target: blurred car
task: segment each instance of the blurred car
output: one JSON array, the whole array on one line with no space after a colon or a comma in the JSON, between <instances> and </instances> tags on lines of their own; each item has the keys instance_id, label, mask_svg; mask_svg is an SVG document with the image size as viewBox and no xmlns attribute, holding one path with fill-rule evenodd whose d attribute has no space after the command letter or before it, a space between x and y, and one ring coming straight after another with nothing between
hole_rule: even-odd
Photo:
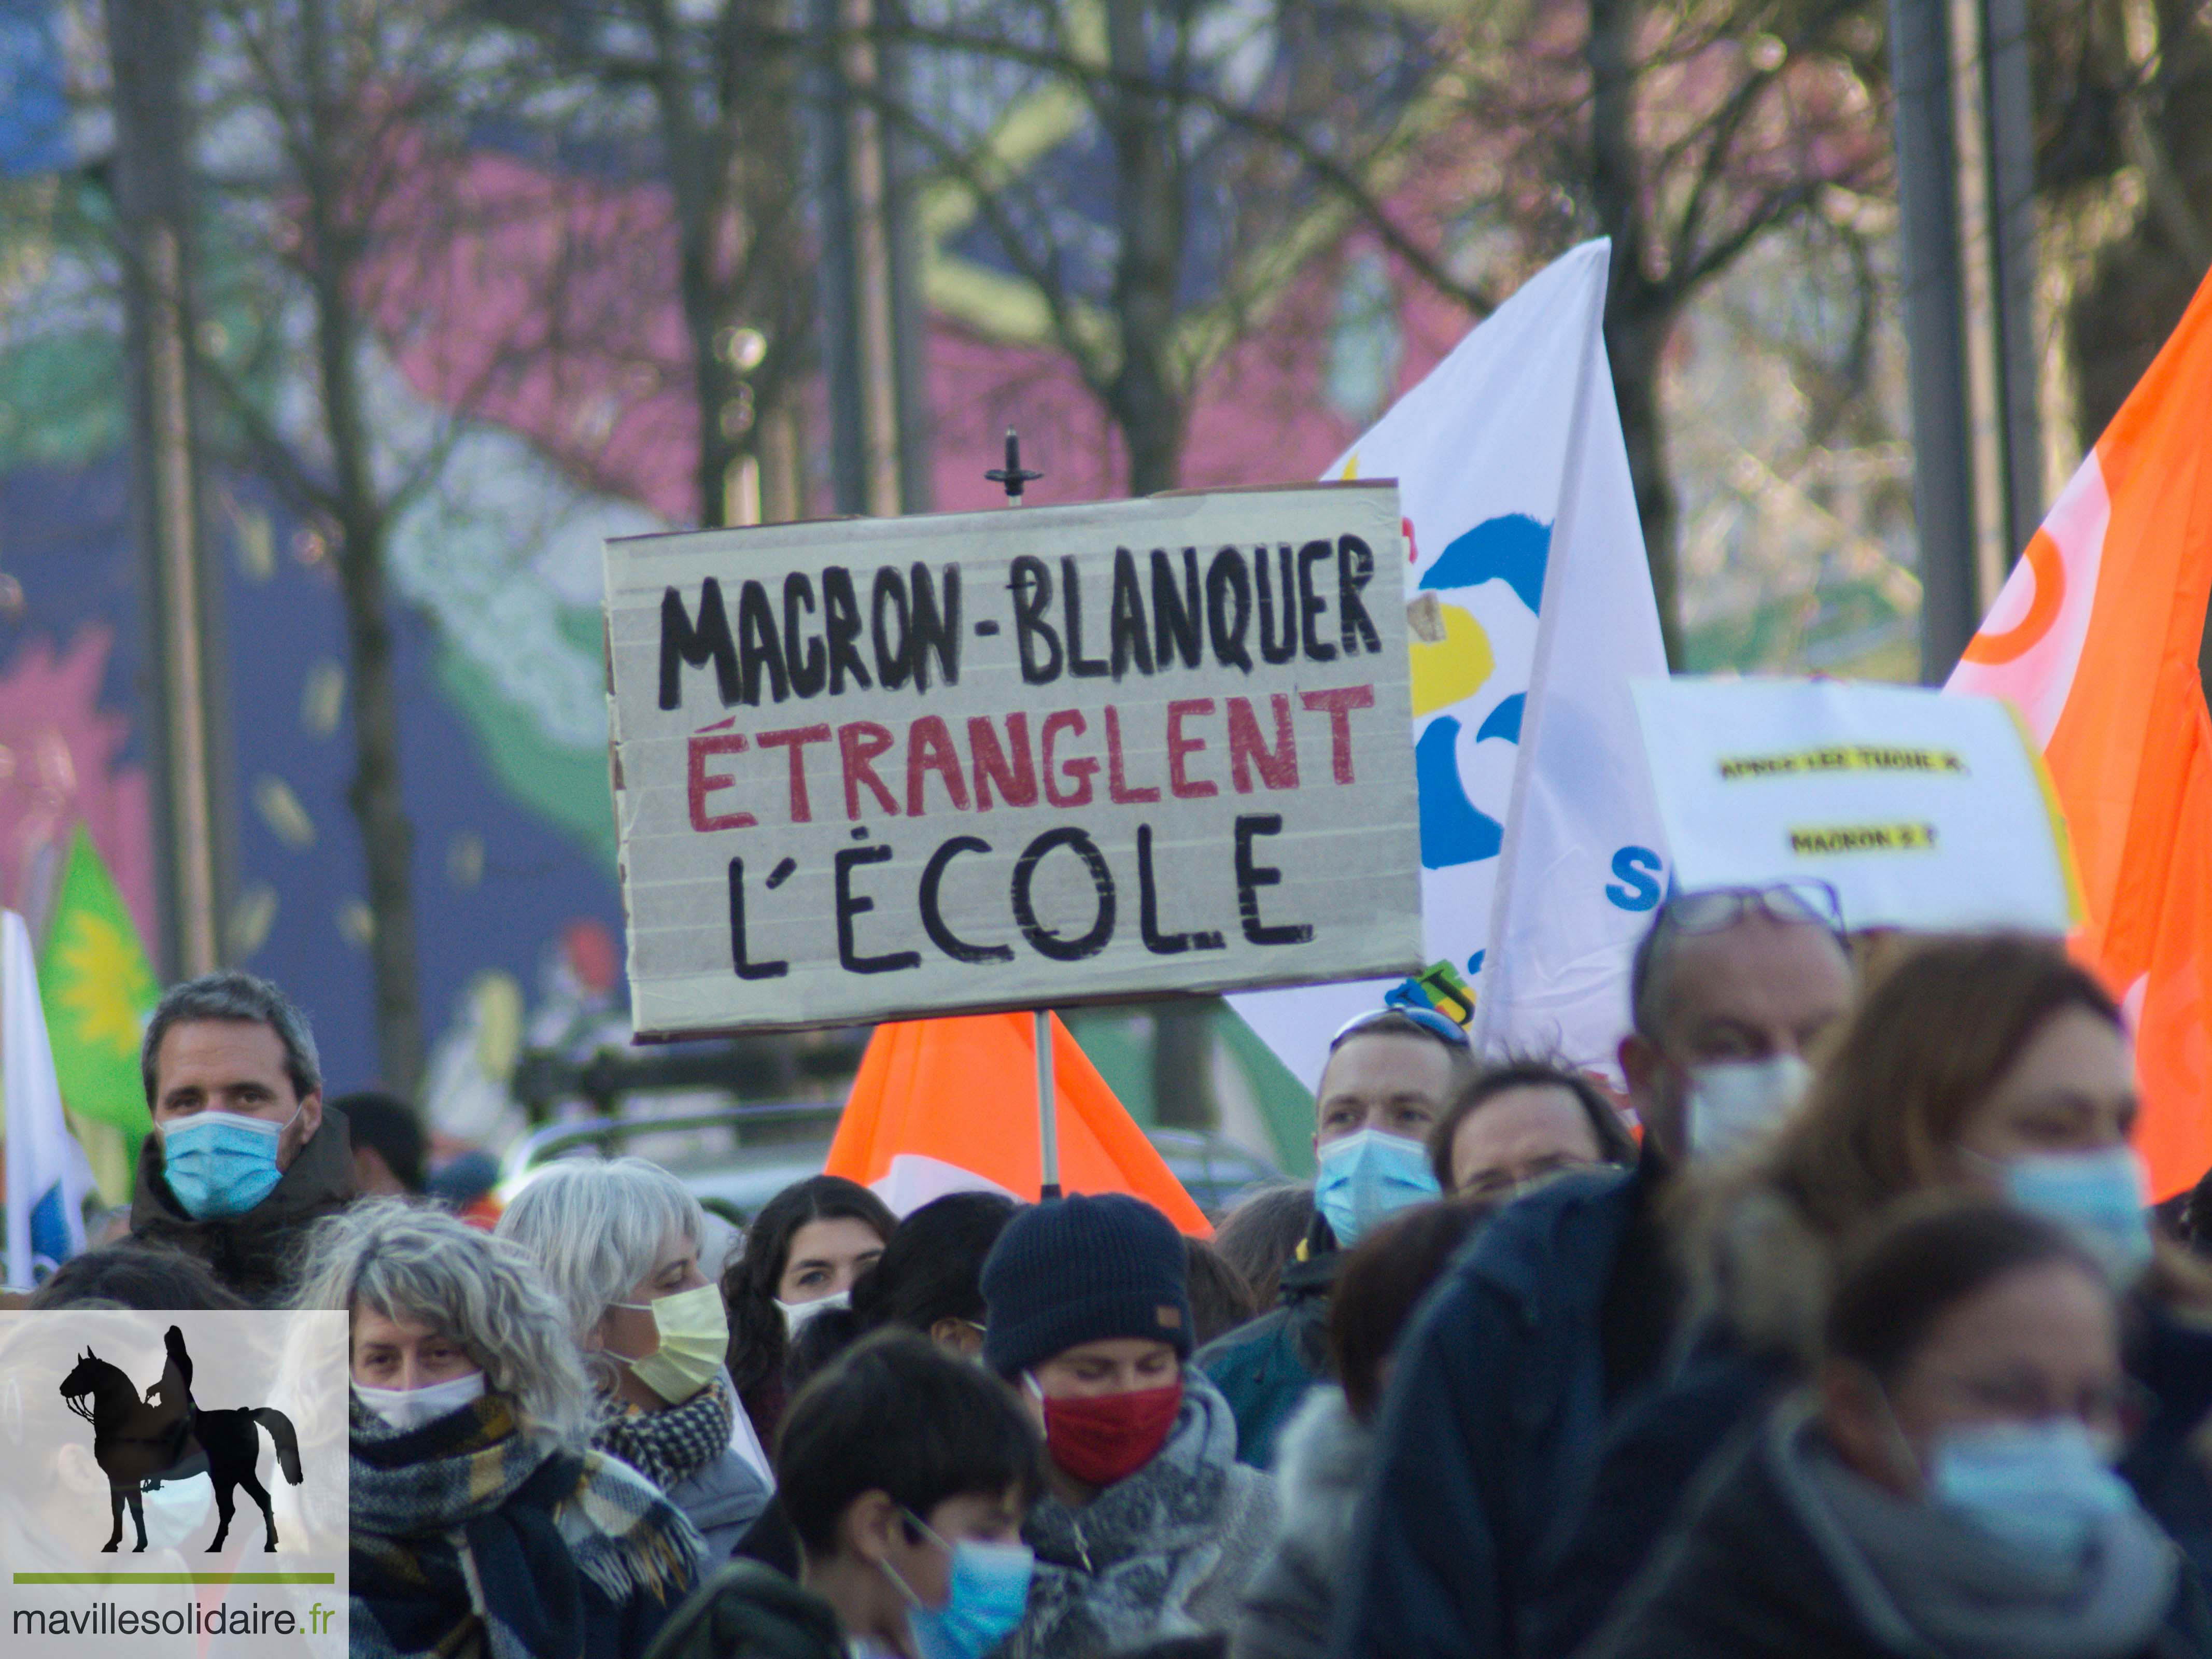
<instances>
[{"instance_id":1,"label":"blurred car","mask_svg":"<svg viewBox=\"0 0 2212 1659\"><path fill-rule=\"evenodd\" d=\"M514 1143L506 1155L497 1190L502 1202L526 1184L533 1172L561 1157L592 1152L608 1157L631 1154L651 1158L677 1175L710 1212L741 1226L779 1191L823 1170L842 1109L841 1103L817 1101L739 1106L653 1116L598 1117L544 1126ZM1170 1169L1203 1211L1218 1218L1246 1188L1285 1178L1272 1164L1217 1133L1155 1128L1146 1133Z\"/></svg>"}]
</instances>

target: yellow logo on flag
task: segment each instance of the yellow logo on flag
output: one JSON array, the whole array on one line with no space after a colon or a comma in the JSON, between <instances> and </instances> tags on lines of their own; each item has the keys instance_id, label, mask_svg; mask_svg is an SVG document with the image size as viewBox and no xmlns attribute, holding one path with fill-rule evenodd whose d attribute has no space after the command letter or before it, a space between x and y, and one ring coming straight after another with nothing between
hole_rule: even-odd
<instances>
[{"instance_id":1,"label":"yellow logo on flag","mask_svg":"<svg viewBox=\"0 0 2212 1659\"><path fill-rule=\"evenodd\" d=\"M125 1059L136 1059L143 1033L141 1012L159 996L138 945L106 917L79 909L59 918L50 947L63 973L57 979L55 1000L69 1018L67 1036L87 1048L109 1050Z\"/></svg>"},{"instance_id":2,"label":"yellow logo on flag","mask_svg":"<svg viewBox=\"0 0 2212 1659\"><path fill-rule=\"evenodd\" d=\"M65 1107L83 1119L112 1126L127 1137L143 1134L150 1127L137 1053L145 1022L159 1000L160 989L127 907L83 826L75 830L37 973L60 1087Z\"/></svg>"}]
</instances>

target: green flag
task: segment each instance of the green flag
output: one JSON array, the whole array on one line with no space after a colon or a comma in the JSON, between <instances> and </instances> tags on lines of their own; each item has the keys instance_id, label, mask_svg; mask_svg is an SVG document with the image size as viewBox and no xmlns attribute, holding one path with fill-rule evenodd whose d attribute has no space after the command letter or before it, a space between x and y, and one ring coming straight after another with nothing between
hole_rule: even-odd
<instances>
[{"instance_id":1,"label":"green flag","mask_svg":"<svg viewBox=\"0 0 2212 1659\"><path fill-rule=\"evenodd\" d=\"M70 1110L91 1121L109 1124L134 1138L151 1129L138 1060L143 1027L159 998L160 988L122 896L83 826L76 830L40 962L40 986L60 1091Z\"/></svg>"}]
</instances>

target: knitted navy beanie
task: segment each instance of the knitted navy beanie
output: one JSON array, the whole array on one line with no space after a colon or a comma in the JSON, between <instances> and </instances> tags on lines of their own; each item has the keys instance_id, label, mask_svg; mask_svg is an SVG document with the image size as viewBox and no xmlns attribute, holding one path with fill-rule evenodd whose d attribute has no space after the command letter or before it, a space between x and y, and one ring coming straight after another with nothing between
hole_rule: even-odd
<instances>
[{"instance_id":1,"label":"knitted navy beanie","mask_svg":"<svg viewBox=\"0 0 2212 1659\"><path fill-rule=\"evenodd\" d=\"M1171 1223L1155 1207L1125 1194L1073 1195L1031 1206L1018 1212L1002 1231L984 1265L981 1283L988 1313L983 1358L991 1369L1009 1379L1075 1346L1107 1339L1135 1338L1167 1341L1183 1359L1192 1352L1192 1316L1187 1296L1185 1245Z\"/></svg>"}]
</instances>

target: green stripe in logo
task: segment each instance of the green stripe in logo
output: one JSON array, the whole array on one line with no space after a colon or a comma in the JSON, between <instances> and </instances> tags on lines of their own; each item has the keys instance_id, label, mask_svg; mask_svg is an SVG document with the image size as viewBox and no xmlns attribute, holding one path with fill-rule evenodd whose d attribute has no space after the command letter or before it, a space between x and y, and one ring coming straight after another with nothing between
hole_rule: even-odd
<instances>
[{"instance_id":1,"label":"green stripe in logo","mask_svg":"<svg viewBox=\"0 0 2212 1659\"><path fill-rule=\"evenodd\" d=\"M335 1584L334 1572L251 1572L247 1571L158 1572L84 1571L81 1572L16 1572L12 1576L15 1584L277 1584L281 1583Z\"/></svg>"}]
</instances>

